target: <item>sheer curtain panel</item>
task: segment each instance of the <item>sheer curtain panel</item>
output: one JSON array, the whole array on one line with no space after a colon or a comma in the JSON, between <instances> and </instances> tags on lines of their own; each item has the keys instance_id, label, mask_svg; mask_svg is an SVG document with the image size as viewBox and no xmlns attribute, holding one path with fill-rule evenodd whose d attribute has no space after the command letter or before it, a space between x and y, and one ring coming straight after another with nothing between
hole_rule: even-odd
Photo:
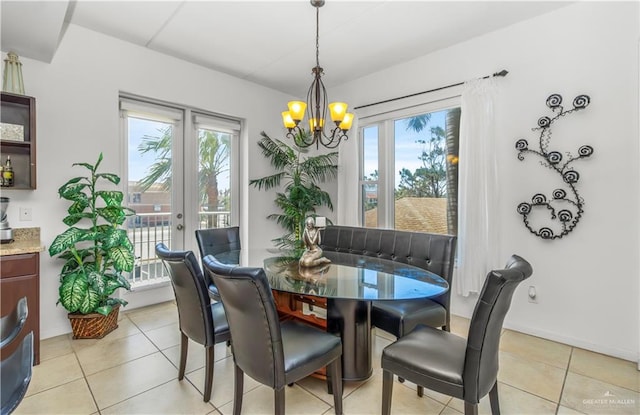
<instances>
[{"instance_id":1,"label":"sheer curtain panel","mask_svg":"<svg viewBox=\"0 0 640 415\"><path fill-rule=\"evenodd\" d=\"M457 274L454 278L457 293L466 297L471 293L479 293L487 270L496 268L499 262L497 237L499 233L497 215L498 199L497 166L494 127L494 102L497 86L495 77L465 82L461 97L459 185L458 260Z\"/></svg>"}]
</instances>

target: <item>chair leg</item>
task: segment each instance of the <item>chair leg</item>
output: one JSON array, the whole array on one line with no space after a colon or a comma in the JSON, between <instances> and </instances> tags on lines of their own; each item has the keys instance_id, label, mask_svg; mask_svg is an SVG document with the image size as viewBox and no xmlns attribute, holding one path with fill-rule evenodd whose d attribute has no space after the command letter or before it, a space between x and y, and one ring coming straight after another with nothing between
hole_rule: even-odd
<instances>
[{"instance_id":1,"label":"chair leg","mask_svg":"<svg viewBox=\"0 0 640 415\"><path fill-rule=\"evenodd\" d=\"M205 370L205 380L204 397L204 401L207 402L210 400L212 388L213 381L214 367L215 360L214 353L214 346L210 346L205 348L206 359Z\"/></svg>"},{"instance_id":2,"label":"chair leg","mask_svg":"<svg viewBox=\"0 0 640 415\"><path fill-rule=\"evenodd\" d=\"M464 406L464 414L467 415L478 415L478 404L476 403L470 403L465 401Z\"/></svg>"},{"instance_id":3,"label":"chair leg","mask_svg":"<svg viewBox=\"0 0 640 415\"><path fill-rule=\"evenodd\" d=\"M497 380L489 393L490 403L492 415L500 415L499 399L498 392L498 384Z\"/></svg>"},{"instance_id":4,"label":"chair leg","mask_svg":"<svg viewBox=\"0 0 640 415\"><path fill-rule=\"evenodd\" d=\"M343 413L342 399L343 391L342 366L341 359L337 358L331 363L327 369L328 379L327 377L329 393L333 393L334 401L335 415L342 415Z\"/></svg>"},{"instance_id":5,"label":"chair leg","mask_svg":"<svg viewBox=\"0 0 640 415\"><path fill-rule=\"evenodd\" d=\"M240 415L242 406L243 394L243 373L242 369L238 366L234 364L234 369L235 367L234 374L234 394L233 415Z\"/></svg>"},{"instance_id":6,"label":"chair leg","mask_svg":"<svg viewBox=\"0 0 640 415\"><path fill-rule=\"evenodd\" d=\"M442 330L449 332L450 332L451 326L450 320L451 320L450 316L450 312L448 309L446 315L446 320L445 325L442 326Z\"/></svg>"},{"instance_id":7,"label":"chair leg","mask_svg":"<svg viewBox=\"0 0 640 415\"><path fill-rule=\"evenodd\" d=\"M284 415L285 413L285 391L284 387L279 389L274 389L275 403L275 410L274 415Z\"/></svg>"},{"instance_id":8,"label":"chair leg","mask_svg":"<svg viewBox=\"0 0 640 415\"><path fill-rule=\"evenodd\" d=\"M417 388L417 393L418 397L423 397L424 394L424 390L423 386L418 385Z\"/></svg>"},{"instance_id":9,"label":"chair leg","mask_svg":"<svg viewBox=\"0 0 640 415\"><path fill-rule=\"evenodd\" d=\"M181 341L180 354L179 371L178 380L182 380L184 377L186 365L187 356L188 348L188 338L185 334L181 332Z\"/></svg>"},{"instance_id":10,"label":"chair leg","mask_svg":"<svg viewBox=\"0 0 640 415\"><path fill-rule=\"evenodd\" d=\"M381 415L390 415L391 411L391 405L393 385L393 376L392 372L383 369L383 377L382 400L382 408Z\"/></svg>"}]
</instances>

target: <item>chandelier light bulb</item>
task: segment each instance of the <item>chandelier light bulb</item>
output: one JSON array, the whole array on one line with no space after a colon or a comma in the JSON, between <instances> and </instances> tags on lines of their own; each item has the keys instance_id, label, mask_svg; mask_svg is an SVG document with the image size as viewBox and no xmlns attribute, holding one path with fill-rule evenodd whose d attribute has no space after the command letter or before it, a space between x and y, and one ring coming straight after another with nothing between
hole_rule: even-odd
<instances>
[{"instance_id":1,"label":"chandelier light bulb","mask_svg":"<svg viewBox=\"0 0 640 415\"><path fill-rule=\"evenodd\" d=\"M291 117L294 121L301 121L304 117L305 112L307 105L305 102L299 101L292 101L288 103L289 112Z\"/></svg>"},{"instance_id":2,"label":"chandelier light bulb","mask_svg":"<svg viewBox=\"0 0 640 415\"><path fill-rule=\"evenodd\" d=\"M328 105L332 121L339 123L343 121L348 105L342 102L333 102Z\"/></svg>"},{"instance_id":3,"label":"chandelier light bulb","mask_svg":"<svg viewBox=\"0 0 640 415\"><path fill-rule=\"evenodd\" d=\"M318 122L317 123L316 118L311 118L310 120L309 118L310 129L313 131L321 131L324 126L325 120L322 118L319 119L319 125Z\"/></svg>"},{"instance_id":4,"label":"chandelier light bulb","mask_svg":"<svg viewBox=\"0 0 640 415\"><path fill-rule=\"evenodd\" d=\"M284 126L289 129L296 127L296 123L293 119L289 111L285 111L283 112L282 113L282 117Z\"/></svg>"},{"instance_id":5,"label":"chandelier light bulb","mask_svg":"<svg viewBox=\"0 0 640 415\"><path fill-rule=\"evenodd\" d=\"M351 128L354 117L354 113L346 113L344 116L343 120L339 123L339 128L344 131L348 131Z\"/></svg>"}]
</instances>

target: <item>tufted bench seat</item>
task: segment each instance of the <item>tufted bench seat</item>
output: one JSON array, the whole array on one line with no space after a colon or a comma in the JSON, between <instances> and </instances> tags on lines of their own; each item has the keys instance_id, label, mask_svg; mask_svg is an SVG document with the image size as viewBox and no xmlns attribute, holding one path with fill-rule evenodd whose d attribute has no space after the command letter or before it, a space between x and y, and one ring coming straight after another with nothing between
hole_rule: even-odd
<instances>
[{"instance_id":1,"label":"tufted bench seat","mask_svg":"<svg viewBox=\"0 0 640 415\"><path fill-rule=\"evenodd\" d=\"M395 230L342 226L328 226L321 233L321 248L325 251L334 251L374 257L404 263L430 271L444 278L451 287L457 236ZM443 295L430 299L424 299L397 301L373 301L371 320L373 325L398 337L408 333L418 324L426 324L433 327L440 327L448 331L450 327L450 290Z\"/></svg>"}]
</instances>

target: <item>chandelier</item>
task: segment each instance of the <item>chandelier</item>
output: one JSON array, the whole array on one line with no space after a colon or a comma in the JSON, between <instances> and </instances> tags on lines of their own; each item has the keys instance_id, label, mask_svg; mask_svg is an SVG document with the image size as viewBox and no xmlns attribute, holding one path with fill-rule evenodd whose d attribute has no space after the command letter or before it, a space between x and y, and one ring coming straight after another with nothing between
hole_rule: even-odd
<instances>
[{"instance_id":1,"label":"chandelier","mask_svg":"<svg viewBox=\"0 0 640 415\"><path fill-rule=\"evenodd\" d=\"M347 132L351 127L353 119L353 113L347 113L347 104L343 102L333 102L328 104L331 119L335 126L331 130L329 134L325 133L325 123L327 112L327 95L325 87L322 81L323 69L319 63L319 8L324 5L325 0L309 0L316 9L316 66L312 69L313 81L308 91L306 103L302 101L292 101L288 103L288 110L282 113L283 124L288 130L286 136L290 138L300 147L309 147L315 143L318 149L320 144L327 148L334 148L338 146L342 139L348 139ZM300 123L304 117L306 109L311 134L304 134L300 127Z\"/></svg>"}]
</instances>

